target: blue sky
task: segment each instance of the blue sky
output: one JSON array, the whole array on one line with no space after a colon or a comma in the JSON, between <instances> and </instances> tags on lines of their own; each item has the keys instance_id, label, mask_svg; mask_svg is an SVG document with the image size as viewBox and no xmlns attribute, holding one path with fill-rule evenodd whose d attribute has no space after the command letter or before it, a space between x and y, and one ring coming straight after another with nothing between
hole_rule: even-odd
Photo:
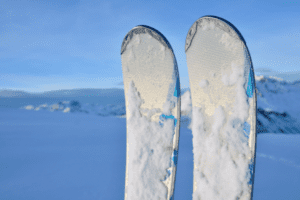
<instances>
[{"instance_id":1,"label":"blue sky","mask_svg":"<svg viewBox=\"0 0 300 200\"><path fill-rule=\"evenodd\" d=\"M256 75L263 74L277 76L292 81L300 78L300 1L245 1L235 0L217 1L213 0L207 1L180 1L170 0L158 1L154 0L148 1L141 0L121 1L75 1L52 0L12 1L1 0L0 10L0 90L4 89L23 90L29 92L38 92L62 89L85 88L122 88L122 74L120 48L124 37L134 26L142 24L150 26L160 31L169 41L174 51L178 63L182 88L188 87L188 73L184 48L185 38L190 27L197 19L205 15L213 15L221 17L229 21L237 27L245 39L251 55Z\"/></svg>"}]
</instances>

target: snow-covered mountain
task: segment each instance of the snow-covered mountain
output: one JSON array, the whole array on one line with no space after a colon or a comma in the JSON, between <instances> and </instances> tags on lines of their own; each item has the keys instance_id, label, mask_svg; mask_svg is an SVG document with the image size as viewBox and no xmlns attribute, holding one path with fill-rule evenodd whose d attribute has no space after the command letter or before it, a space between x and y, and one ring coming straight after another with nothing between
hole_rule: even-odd
<instances>
[{"instance_id":1,"label":"snow-covered mountain","mask_svg":"<svg viewBox=\"0 0 300 200\"><path fill-rule=\"evenodd\" d=\"M292 82L287 82L281 79L273 77L256 76L257 100L257 123L258 133L300 133L300 108L299 104L300 96L300 81ZM182 110L183 120L188 121L190 120L183 116L188 115L191 109L191 105L190 92L188 91L182 95Z\"/></svg>"},{"instance_id":2,"label":"snow-covered mountain","mask_svg":"<svg viewBox=\"0 0 300 200\"><path fill-rule=\"evenodd\" d=\"M124 90L120 89L78 89L74 90L61 90L34 94L18 91L12 91L8 90L0 91L0 107L16 107L16 105L24 109L37 111L41 110L56 111L60 111L66 113L79 112L104 116L115 116L124 117L126 113L125 105ZM258 129L258 133L265 133L269 132L276 133L300 133L300 107L298 102L300 99L300 81L291 82L287 82L279 78L273 77L256 76L257 98L257 109L258 113L257 117ZM181 89L182 97L181 105L182 119L182 124L189 124L189 116L191 109L191 101L189 88Z\"/></svg>"},{"instance_id":3,"label":"snow-covered mountain","mask_svg":"<svg viewBox=\"0 0 300 200\"><path fill-rule=\"evenodd\" d=\"M86 89L80 89L64 90L60 90L50 91L38 93L30 93L22 91L10 90L0 90L0 97L9 98L25 97L38 98L46 97L49 98L58 98L65 97L63 98L76 97L102 97L119 96L124 94L124 90L115 88L107 89L96 89L88 88Z\"/></svg>"},{"instance_id":4,"label":"snow-covered mountain","mask_svg":"<svg viewBox=\"0 0 300 200\"><path fill-rule=\"evenodd\" d=\"M33 106L34 108L39 107L43 105L51 110L51 105L60 103L67 106L67 102L76 101L80 102L81 105L88 104L96 104L100 105L105 106L109 104L116 105L125 105L124 102L125 102L124 91L123 89L74 89L72 90L59 90L40 93L29 93L21 91L5 90L0 91L0 108L3 107L16 108L25 107L29 105ZM59 108L55 110L60 110ZM47 104L47 106L44 105Z\"/></svg>"},{"instance_id":5,"label":"snow-covered mountain","mask_svg":"<svg viewBox=\"0 0 300 200\"><path fill-rule=\"evenodd\" d=\"M80 112L90 114L95 114L101 116L122 116L126 115L126 112L125 105L117 105L111 104L105 105L101 105L97 103L85 103L83 104L78 101L74 100L70 101L61 101L57 103L53 104L44 104L36 106L30 105L26 105L28 106L21 107L22 109L39 111L40 110L47 110L52 112L56 111L60 111L66 113Z\"/></svg>"},{"instance_id":6,"label":"snow-covered mountain","mask_svg":"<svg viewBox=\"0 0 300 200\"><path fill-rule=\"evenodd\" d=\"M299 104L300 96L300 81L288 82L278 78L272 77L256 76L256 84L258 96L257 95L258 121L258 131L261 132L288 133L299 133L300 127L300 108Z\"/></svg>"}]
</instances>

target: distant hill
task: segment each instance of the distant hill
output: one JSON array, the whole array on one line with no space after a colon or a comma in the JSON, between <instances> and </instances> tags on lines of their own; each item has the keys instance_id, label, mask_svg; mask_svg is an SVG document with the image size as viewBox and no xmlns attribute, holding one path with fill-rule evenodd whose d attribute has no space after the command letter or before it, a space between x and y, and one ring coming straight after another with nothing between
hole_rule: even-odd
<instances>
[{"instance_id":1,"label":"distant hill","mask_svg":"<svg viewBox=\"0 0 300 200\"><path fill-rule=\"evenodd\" d=\"M0 107L18 108L23 107L27 105L38 106L45 103L50 104L54 104L61 101L70 101L74 100L83 103L97 103L100 105L114 104L121 105L125 105L124 89L112 89L83 89L61 90L51 91L40 93L30 93L22 91L4 90L0 91Z\"/></svg>"},{"instance_id":2,"label":"distant hill","mask_svg":"<svg viewBox=\"0 0 300 200\"><path fill-rule=\"evenodd\" d=\"M47 97L52 98L73 97L80 97L101 96L107 96L124 95L124 90L122 89L118 89L112 88L114 89L81 89L61 90L50 91L39 93L30 93L22 91L6 90L1 90L0 93L0 97Z\"/></svg>"},{"instance_id":3,"label":"distant hill","mask_svg":"<svg viewBox=\"0 0 300 200\"><path fill-rule=\"evenodd\" d=\"M44 110L68 112L76 112L91 113L103 116L124 116L126 113L124 91L123 89L74 89L72 90L60 90L47 92L36 94L27 93L22 91L14 91L6 90L0 91L0 107L21 107L30 110ZM261 133L300 133L300 108L299 104L300 96L300 81L288 82L275 77L256 76L257 98L257 118L258 132ZM187 122L189 120L187 116L191 108L191 104L189 88L181 89L182 98L181 102L182 114L182 120Z\"/></svg>"},{"instance_id":4,"label":"distant hill","mask_svg":"<svg viewBox=\"0 0 300 200\"><path fill-rule=\"evenodd\" d=\"M28 97L32 95L32 94L22 91L8 90L0 90L0 97Z\"/></svg>"},{"instance_id":5,"label":"distant hill","mask_svg":"<svg viewBox=\"0 0 300 200\"><path fill-rule=\"evenodd\" d=\"M93 97L100 96L98 97L107 96L113 97L116 96L124 95L124 90L122 89L74 89L70 90L61 90L45 92L41 94L42 96L49 97Z\"/></svg>"}]
</instances>

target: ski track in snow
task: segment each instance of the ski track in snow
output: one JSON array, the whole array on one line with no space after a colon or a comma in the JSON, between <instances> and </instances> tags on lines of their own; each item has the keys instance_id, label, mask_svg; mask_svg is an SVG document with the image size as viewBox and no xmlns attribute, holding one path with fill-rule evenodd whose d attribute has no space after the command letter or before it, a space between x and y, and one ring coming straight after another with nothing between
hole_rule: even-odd
<instances>
[{"instance_id":1,"label":"ski track in snow","mask_svg":"<svg viewBox=\"0 0 300 200\"><path fill-rule=\"evenodd\" d=\"M255 156L265 158L278 162L280 162L289 166L294 167L298 169L300 169L300 165L296 163L293 161L288 160L284 158L279 158L275 156L269 155L262 153L257 153L257 155Z\"/></svg>"}]
</instances>

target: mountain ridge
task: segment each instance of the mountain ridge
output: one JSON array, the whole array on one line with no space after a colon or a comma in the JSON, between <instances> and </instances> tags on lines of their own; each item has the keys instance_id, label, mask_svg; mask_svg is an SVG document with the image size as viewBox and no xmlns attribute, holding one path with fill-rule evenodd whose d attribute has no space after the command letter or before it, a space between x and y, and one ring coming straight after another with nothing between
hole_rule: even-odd
<instances>
[{"instance_id":1,"label":"mountain ridge","mask_svg":"<svg viewBox=\"0 0 300 200\"><path fill-rule=\"evenodd\" d=\"M37 94L32 94L21 91L14 91L4 90L0 91L0 95L1 99L0 103L5 104L5 100L10 102L19 98L24 103L20 107L29 110L44 110L68 112L75 112L92 113L103 116L126 116L124 89L115 88L103 89L93 89L89 88L87 89L59 90L46 92ZM298 101L300 98L300 81L288 82L276 77L255 76L257 92L257 115L258 133L265 133L269 132L278 133L300 133L300 110ZM181 91L182 96L181 107L182 119L185 123L189 122L189 113L191 109L190 88L182 88ZM40 101L51 100L52 104L46 102L40 103ZM34 99L40 99L39 103L33 103ZM30 104L24 105L25 98Z\"/></svg>"}]
</instances>

